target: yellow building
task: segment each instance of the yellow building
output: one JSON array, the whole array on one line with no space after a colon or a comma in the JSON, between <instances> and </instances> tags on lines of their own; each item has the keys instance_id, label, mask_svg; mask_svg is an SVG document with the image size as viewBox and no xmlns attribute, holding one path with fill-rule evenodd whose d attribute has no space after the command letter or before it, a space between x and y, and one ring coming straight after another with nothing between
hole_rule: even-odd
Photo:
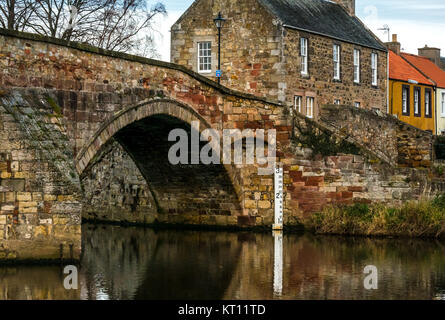
<instances>
[{"instance_id":1,"label":"yellow building","mask_svg":"<svg viewBox=\"0 0 445 320\"><path fill-rule=\"evenodd\" d=\"M419 71L435 83L436 87L435 96L436 94L436 124L436 135L445 135L445 71L441 69L434 63L429 59L425 57L410 54L402 53L401 56L412 65Z\"/></svg>"},{"instance_id":2,"label":"yellow building","mask_svg":"<svg viewBox=\"0 0 445 320\"><path fill-rule=\"evenodd\" d=\"M436 127L435 84L419 72L409 63L399 55L390 50L389 55L389 112L397 116L400 120L423 130L436 134Z\"/></svg>"}]
</instances>

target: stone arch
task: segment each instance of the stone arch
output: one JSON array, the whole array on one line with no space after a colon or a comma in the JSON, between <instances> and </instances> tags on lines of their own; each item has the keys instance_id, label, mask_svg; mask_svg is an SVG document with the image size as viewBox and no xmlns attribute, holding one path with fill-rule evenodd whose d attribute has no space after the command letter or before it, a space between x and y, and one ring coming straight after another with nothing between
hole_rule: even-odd
<instances>
[{"instance_id":1,"label":"stone arch","mask_svg":"<svg viewBox=\"0 0 445 320\"><path fill-rule=\"evenodd\" d=\"M200 131L213 128L210 124L191 107L173 100L163 99L153 99L125 109L117 113L100 127L90 140L81 150L76 158L76 167L81 177L95 161L93 161L110 140L116 139L127 152L135 163L150 186L154 201L158 210L157 215L154 219L160 222L194 224L213 224L218 225L231 224L236 225L238 216L242 213L241 205L242 193L239 185L240 175L237 168L231 165L191 166L172 166L165 157L166 140L169 130L176 128L189 127L193 121L200 121ZM186 221L176 219L179 212L190 215L194 215L194 210L197 215ZM139 138L151 130L153 129L153 133L147 135L147 142ZM168 215L175 215L175 221L164 221ZM154 146L161 145L162 150L158 152L155 147L150 146L153 142ZM171 170L172 178L166 178ZM186 190L189 182L191 190ZM170 183L176 187L165 186ZM189 194L190 200L185 199ZM150 222L144 218L144 222ZM158 142L162 140L164 144Z\"/></svg>"},{"instance_id":2,"label":"stone arch","mask_svg":"<svg viewBox=\"0 0 445 320\"><path fill-rule=\"evenodd\" d=\"M199 121L203 125L204 129L211 128L211 125L191 107L182 103L173 100L165 99L152 99L154 100L145 101L133 106L121 110L103 124L84 147L83 146L76 157L76 168L80 176L97 153L116 133L125 127L135 122L151 116L165 114L181 120L190 125L192 121Z\"/></svg>"}]
</instances>

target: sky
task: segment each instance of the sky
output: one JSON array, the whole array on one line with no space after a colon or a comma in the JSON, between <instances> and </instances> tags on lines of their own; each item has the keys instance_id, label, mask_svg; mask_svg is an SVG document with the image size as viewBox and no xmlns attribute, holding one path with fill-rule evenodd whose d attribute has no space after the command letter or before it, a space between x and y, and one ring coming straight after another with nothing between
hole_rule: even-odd
<instances>
[{"instance_id":1,"label":"sky","mask_svg":"<svg viewBox=\"0 0 445 320\"><path fill-rule=\"evenodd\" d=\"M398 34L398 41L401 42L402 50L410 53L417 54L417 49L427 45L430 47L437 47L442 49L442 56L445 56L445 0L356 0L356 15L384 42L388 42L388 34L378 29L383 28L384 25L388 25L390 29L390 34ZM154 24L155 30L155 41L161 59L165 61L170 61L170 29L173 24L192 3L195 0L162 0L168 12L167 17L158 17Z\"/></svg>"}]
</instances>

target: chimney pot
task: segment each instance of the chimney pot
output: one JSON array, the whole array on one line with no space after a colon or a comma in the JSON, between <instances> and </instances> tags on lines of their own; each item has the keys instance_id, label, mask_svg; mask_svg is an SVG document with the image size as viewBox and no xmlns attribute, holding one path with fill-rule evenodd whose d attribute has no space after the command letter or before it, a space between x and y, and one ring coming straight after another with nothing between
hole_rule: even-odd
<instances>
[{"instance_id":1,"label":"chimney pot","mask_svg":"<svg viewBox=\"0 0 445 320\"><path fill-rule=\"evenodd\" d=\"M386 47L390 50L394 52L398 55L400 55L401 49L401 45L397 40L397 34L393 34L392 37L392 42L388 42L386 43Z\"/></svg>"}]
</instances>

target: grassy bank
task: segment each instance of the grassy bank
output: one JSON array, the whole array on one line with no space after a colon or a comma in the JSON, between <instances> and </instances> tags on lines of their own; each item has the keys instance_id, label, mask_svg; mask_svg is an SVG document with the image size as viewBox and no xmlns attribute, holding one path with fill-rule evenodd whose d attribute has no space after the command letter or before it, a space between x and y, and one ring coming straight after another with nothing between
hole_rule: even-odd
<instances>
[{"instance_id":1,"label":"grassy bank","mask_svg":"<svg viewBox=\"0 0 445 320\"><path fill-rule=\"evenodd\" d=\"M361 204L356 204L352 206L336 207L327 207L322 212L314 214L307 222L307 226L319 234L353 235L374 236L395 236L445 238L445 195L441 195L432 200L424 200L416 202L407 202L401 207L397 208L393 208L380 204L371 205Z\"/></svg>"}]
</instances>

